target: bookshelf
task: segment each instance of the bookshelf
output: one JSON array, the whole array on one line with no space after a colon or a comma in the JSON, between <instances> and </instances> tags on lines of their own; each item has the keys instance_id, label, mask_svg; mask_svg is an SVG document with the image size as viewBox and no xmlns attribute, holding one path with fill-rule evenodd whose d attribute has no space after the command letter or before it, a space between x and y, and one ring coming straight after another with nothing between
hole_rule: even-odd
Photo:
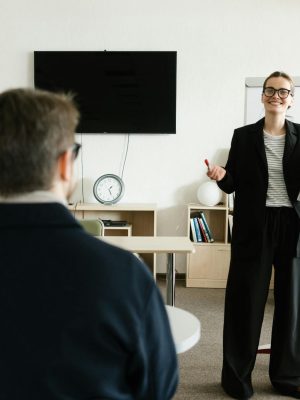
<instances>
[{"instance_id":1,"label":"bookshelf","mask_svg":"<svg viewBox=\"0 0 300 400\"><path fill-rule=\"evenodd\" d=\"M74 203L68 207L75 217L79 219L90 219L99 218L117 221L124 220L128 223L124 226L104 226L104 236L156 236L157 218L156 204L150 204L138 203L106 205L95 203ZM156 278L156 254L141 254L141 256L153 274L154 278Z\"/></svg>"},{"instance_id":2,"label":"bookshelf","mask_svg":"<svg viewBox=\"0 0 300 400\"><path fill-rule=\"evenodd\" d=\"M187 235L193 240L191 234L191 218L198 216L200 211L203 211L215 242L194 242L195 252L187 255L187 266L186 287L192 287L215 288L225 288L226 284L230 260L230 246L228 230L228 216L231 211L228 204L228 196L224 194L221 203L215 206L210 207L199 204L188 204Z\"/></svg>"},{"instance_id":3,"label":"bookshelf","mask_svg":"<svg viewBox=\"0 0 300 400\"><path fill-rule=\"evenodd\" d=\"M229 220L233 213L233 204L231 195L223 194L222 202L218 205L213 207L209 207L198 204L188 204L187 235L191 238L190 218L199 214L200 211L203 211L208 224L214 238L214 243L194 243L195 253L187 254L187 264L186 287L216 288L225 288L229 269L230 259L230 249ZM270 289L274 289L274 270L270 282Z\"/></svg>"}]
</instances>

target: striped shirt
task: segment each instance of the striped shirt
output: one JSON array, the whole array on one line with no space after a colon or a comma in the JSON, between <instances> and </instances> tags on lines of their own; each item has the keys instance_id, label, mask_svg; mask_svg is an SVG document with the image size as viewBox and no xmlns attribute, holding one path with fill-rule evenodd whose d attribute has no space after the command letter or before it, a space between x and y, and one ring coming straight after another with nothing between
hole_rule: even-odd
<instances>
[{"instance_id":1,"label":"striped shirt","mask_svg":"<svg viewBox=\"0 0 300 400\"><path fill-rule=\"evenodd\" d=\"M291 203L288 196L284 179L283 172L282 161L285 143L285 139L286 135L282 135L276 136L270 134L264 131L264 139L265 149L268 167L268 188L267 193L266 206L271 207L280 207L284 206L288 207L292 207Z\"/></svg>"}]
</instances>

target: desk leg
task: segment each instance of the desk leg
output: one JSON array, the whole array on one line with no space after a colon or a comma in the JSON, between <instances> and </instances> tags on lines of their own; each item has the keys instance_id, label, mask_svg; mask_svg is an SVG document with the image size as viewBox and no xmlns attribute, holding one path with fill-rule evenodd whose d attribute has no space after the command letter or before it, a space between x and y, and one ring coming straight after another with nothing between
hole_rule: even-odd
<instances>
[{"instance_id":1,"label":"desk leg","mask_svg":"<svg viewBox=\"0 0 300 400\"><path fill-rule=\"evenodd\" d=\"M167 305L175 306L175 272L176 274L175 267L175 254L173 253L168 253L167 258L168 258L167 263L166 287L166 301Z\"/></svg>"}]
</instances>

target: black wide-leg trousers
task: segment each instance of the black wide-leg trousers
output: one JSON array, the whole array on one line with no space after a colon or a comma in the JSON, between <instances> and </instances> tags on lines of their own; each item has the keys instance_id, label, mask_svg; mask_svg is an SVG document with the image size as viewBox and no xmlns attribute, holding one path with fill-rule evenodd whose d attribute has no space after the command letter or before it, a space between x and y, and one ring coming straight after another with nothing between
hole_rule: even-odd
<instances>
[{"instance_id":1,"label":"black wide-leg trousers","mask_svg":"<svg viewBox=\"0 0 300 400\"><path fill-rule=\"evenodd\" d=\"M241 399L250 397L253 393L251 374L255 363L266 302L268 295L272 269L274 265L274 313L271 344L270 366L269 371L271 381L274 386L287 385L300 386L300 354L294 351L293 338L300 336L300 320L296 330L292 332L287 322L289 289L287 282L289 276L292 258L296 255L296 249L299 232L299 219L294 209L287 207L267 207L266 212L263 242L256 251L247 252L247 244L242 244L237 253L233 247L226 291L223 339L223 356L222 385L225 391L232 397ZM242 247L246 251L240 251ZM282 348L283 343L287 344Z\"/></svg>"}]
</instances>

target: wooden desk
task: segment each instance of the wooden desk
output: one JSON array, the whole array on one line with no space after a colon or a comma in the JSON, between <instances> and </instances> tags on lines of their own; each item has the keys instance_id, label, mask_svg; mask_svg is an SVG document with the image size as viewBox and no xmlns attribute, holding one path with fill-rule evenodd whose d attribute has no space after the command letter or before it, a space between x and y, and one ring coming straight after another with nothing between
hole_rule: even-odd
<instances>
[{"instance_id":1,"label":"wooden desk","mask_svg":"<svg viewBox=\"0 0 300 400\"><path fill-rule=\"evenodd\" d=\"M99 239L106 241L106 242L133 252L140 253L167 253L168 260L167 265L167 277L166 281L167 285L167 296L166 301L168 305L175 306L175 253L183 253L185 254L194 252L194 248L193 244L188 237L182 237L138 236L125 237L117 236L107 236L105 237L99 237Z\"/></svg>"},{"instance_id":2,"label":"wooden desk","mask_svg":"<svg viewBox=\"0 0 300 400\"><path fill-rule=\"evenodd\" d=\"M177 354L182 353L188 350L192 347L199 341L201 334L201 325L199 319L195 316L189 312L179 308L166 305L166 307L170 323L172 333L176 349Z\"/></svg>"}]
</instances>

